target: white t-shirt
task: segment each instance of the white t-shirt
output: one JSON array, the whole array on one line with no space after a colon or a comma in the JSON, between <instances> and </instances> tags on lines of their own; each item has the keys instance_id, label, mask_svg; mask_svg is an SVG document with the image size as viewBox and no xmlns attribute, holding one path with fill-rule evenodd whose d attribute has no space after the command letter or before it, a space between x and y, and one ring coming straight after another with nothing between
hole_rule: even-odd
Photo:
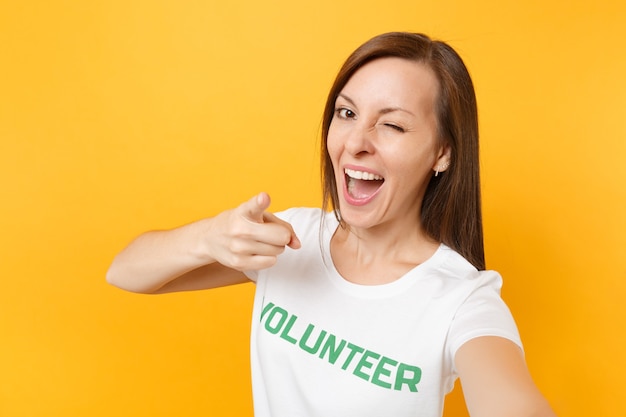
<instances>
[{"instance_id":1,"label":"white t-shirt","mask_svg":"<svg viewBox=\"0 0 626 417\"><path fill-rule=\"evenodd\" d=\"M246 274L257 283L251 337L251 359L255 417L355 417L407 416L438 417L442 416L444 395L452 389L456 376L454 365L455 352L465 342L477 336L501 336L521 345L517 328L508 308L500 297L501 276L493 271L478 271L455 251L442 244L431 258L394 282L385 285L365 286L345 281L335 269L330 256L330 240L339 223L332 214L316 209L296 208L277 214L292 225L303 246L298 250L287 249L272 268ZM321 228L321 216L327 216Z\"/></svg>"}]
</instances>

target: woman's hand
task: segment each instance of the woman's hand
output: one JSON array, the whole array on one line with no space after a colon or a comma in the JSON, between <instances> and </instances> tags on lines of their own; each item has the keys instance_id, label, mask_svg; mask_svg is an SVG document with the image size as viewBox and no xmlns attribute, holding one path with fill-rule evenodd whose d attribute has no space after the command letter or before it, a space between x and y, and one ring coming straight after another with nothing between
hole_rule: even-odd
<instances>
[{"instance_id":1,"label":"woman's hand","mask_svg":"<svg viewBox=\"0 0 626 417\"><path fill-rule=\"evenodd\" d=\"M107 273L107 281L113 285L129 291L143 293L157 293L206 289L246 282L249 278L242 272L267 268L273 265L286 246L296 249L301 245L290 224L265 211L271 203L268 194L261 193L233 210L226 211L212 218L205 219L170 230L146 232L138 237L116 256Z\"/></svg>"},{"instance_id":2,"label":"woman's hand","mask_svg":"<svg viewBox=\"0 0 626 417\"><path fill-rule=\"evenodd\" d=\"M290 224L265 211L270 205L270 197L265 193L261 193L234 209L224 212L212 219L209 227L210 231L209 252L212 258L224 266L240 271L265 269L275 264L278 256L284 251L286 246L295 249L300 248L301 244Z\"/></svg>"}]
</instances>

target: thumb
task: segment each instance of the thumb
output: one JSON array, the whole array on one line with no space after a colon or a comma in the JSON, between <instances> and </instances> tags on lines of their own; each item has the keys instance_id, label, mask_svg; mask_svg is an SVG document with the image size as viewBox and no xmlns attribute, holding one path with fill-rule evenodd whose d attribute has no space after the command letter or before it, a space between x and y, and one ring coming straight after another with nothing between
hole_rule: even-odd
<instances>
[{"instance_id":1,"label":"thumb","mask_svg":"<svg viewBox=\"0 0 626 417\"><path fill-rule=\"evenodd\" d=\"M264 223L263 214L267 208L269 208L271 201L268 193L262 192L249 200L242 205L242 211L243 217L247 219L256 223Z\"/></svg>"}]
</instances>

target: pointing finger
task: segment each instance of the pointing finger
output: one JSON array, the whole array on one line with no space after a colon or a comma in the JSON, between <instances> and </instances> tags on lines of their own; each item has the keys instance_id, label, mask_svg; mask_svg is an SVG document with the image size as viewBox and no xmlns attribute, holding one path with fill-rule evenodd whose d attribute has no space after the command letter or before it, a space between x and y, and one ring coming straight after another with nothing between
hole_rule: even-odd
<instances>
[{"instance_id":1,"label":"pointing finger","mask_svg":"<svg viewBox=\"0 0 626 417\"><path fill-rule=\"evenodd\" d=\"M264 221L267 223L273 223L281 226L289 232L290 236L287 245L293 249L298 249L301 247L301 243L291 225L287 222L279 218L271 213L264 213Z\"/></svg>"},{"instance_id":2,"label":"pointing finger","mask_svg":"<svg viewBox=\"0 0 626 417\"><path fill-rule=\"evenodd\" d=\"M240 207L243 217L256 223L264 223L263 213L270 205L270 199L269 195L263 192L255 196L248 201L242 204Z\"/></svg>"}]
</instances>

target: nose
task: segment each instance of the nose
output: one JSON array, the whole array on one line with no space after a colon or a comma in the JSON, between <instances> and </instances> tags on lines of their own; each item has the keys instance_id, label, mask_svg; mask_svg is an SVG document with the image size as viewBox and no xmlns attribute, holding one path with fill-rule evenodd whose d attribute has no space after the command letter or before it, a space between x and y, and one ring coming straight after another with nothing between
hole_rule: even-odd
<instances>
[{"instance_id":1,"label":"nose","mask_svg":"<svg viewBox=\"0 0 626 417\"><path fill-rule=\"evenodd\" d=\"M365 154L373 154L375 150L374 142L376 131L375 126L368 126L357 123L355 123L350 131L346 136L344 146L346 151L355 156Z\"/></svg>"}]
</instances>

